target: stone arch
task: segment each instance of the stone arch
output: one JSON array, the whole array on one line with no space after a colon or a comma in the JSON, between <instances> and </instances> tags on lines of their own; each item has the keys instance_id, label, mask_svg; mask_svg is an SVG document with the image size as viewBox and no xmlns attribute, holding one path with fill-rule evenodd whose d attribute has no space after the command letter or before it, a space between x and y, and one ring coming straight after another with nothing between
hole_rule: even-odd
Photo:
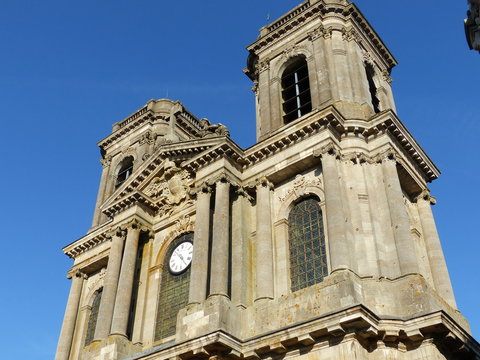
<instances>
[{"instance_id":1,"label":"stone arch","mask_svg":"<svg viewBox=\"0 0 480 360\"><path fill-rule=\"evenodd\" d=\"M280 198L281 204L277 213L276 221L283 220L287 220L290 212L293 207L298 200L304 197L311 196L318 196L320 203L324 203L325 197L321 181L319 177L298 175L295 179L292 187L287 193L284 197Z\"/></svg>"},{"instance_id":2,"label":"stone arch","mask_svg":"<svg viewBox=\"0 0 480 360\"><path fill-rule=\"evenodd\" d=\"M183 231L173 238L169 238L162 246L161 252L159 252L161 262L156 265L156 269L161 271L156 289L157 296L154 333L154 341L158 341L175 335L176 317L181 308L187 305L189 292L191 268L189 267L178 273L170 272L167 265L168 261L168 257L176 247L185 241L189 241L193 242L193 232L189 231Z\"/></svg>"},{"instance_id":3,"label":"stone arch","mask_svg":"<svg viewBox=\"0 0 480 360\"><path fill-rule=\"evenodd\" d=\"M157 267L162 265L169 246L171 242L180 236L185 234L194 232L194 227L195 223L191 219L189 215L185 215L177 220L174 225L173 228L164 238L161 245L154 258L154 262L153 267Z\"/></svg>"},{"instance_id":4,"label":"stone arch","mask_svg":"<svg viewBox=\"0 0 480 360\"><path fill-rule=\"evenodd\" d=\"M304 46L295 46L290 52L288 51L284 52L284 54L280 56L275 64L272 69L272 74L273 74L272 78L280 78L287 67L298 57L302 57L309 63L313 57L313 53Z\"/></svg>"}]
</instances>

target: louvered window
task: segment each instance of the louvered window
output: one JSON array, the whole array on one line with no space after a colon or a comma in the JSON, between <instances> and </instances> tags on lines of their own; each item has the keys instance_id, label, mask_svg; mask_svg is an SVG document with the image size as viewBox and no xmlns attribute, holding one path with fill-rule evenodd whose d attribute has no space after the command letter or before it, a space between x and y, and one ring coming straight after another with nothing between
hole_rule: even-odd
<instances>
[{"instance_id":1,"label":"louvered window","mask_svg":"<svg viewBox=\"0 0 480 360\"><path fill-rule=\"evenodd\" d=\"M129 178L133 171L133 164L134 160L133 157L129 156L122 161L121 165L116 177L115 187L117 188Z\"/></svg>"},{"instance_id":2,"label":"louvered window","mask_svg":"<svg viewBox=\"0 0 480 360\"><path fill-rule=\"evenodd\" d=\"M286 124L312 111L309 77L307 61L303 58L299 56L295 61L286 68L282 76L282 86L283 114L284 123Z\"/></svg>"}]
</instances>

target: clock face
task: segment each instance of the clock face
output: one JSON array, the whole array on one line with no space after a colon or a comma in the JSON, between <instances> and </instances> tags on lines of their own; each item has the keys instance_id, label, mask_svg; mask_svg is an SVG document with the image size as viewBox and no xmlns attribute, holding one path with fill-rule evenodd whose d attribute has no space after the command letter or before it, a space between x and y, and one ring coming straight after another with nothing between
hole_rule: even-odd
<instances>
[{"instance_id":1,"label":"clock face","mask_svg":"<svg viewBox=\"0 0 480 360\"><path fill-rule=\"evenodd\" d=\"M170 257L169 264L169 269L172 274L179 274L186 270L190 264L192 259L193 245L191 241L186 241L179 244L174 250Z\"/></svg>"}]
</instances>

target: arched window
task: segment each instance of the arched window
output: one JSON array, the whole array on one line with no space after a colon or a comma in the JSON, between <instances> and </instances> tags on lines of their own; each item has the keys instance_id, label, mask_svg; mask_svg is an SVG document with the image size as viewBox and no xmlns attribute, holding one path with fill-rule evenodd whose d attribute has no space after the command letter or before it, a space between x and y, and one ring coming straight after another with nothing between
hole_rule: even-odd
<instances>
[{"instance_id":1,"label":"arched window","mask_svg":"<svg viewBox=\"0 0 480 360\"><path fill-rule=\"evenodd\" d=\"M174 264L172 270L169 265L170 260L174 251L185 242L193 243L193 233L189 233L181 236L176 239L170 244L165 256L163 264L161 283L158 302L155 335L155 341L174 335L176 331L176 321L179 310L186 306L188 302L190 275L190 267L183 269ZM189 259L181 259L189 262Z\"/></svg>"},{"instance_id":2,"label":"arched window","mask_svg":"<svg viewBox=\"0 0 480 360\"><path fill-rule=\"evenodd\" d=\"M322 212L317 198L309 197L302 200L295 204L288 217L290 264L291 288L292 292L296 291L323 281L324 277L328 275L327 260Z\"/></svg>"},{"instance_id":3,"label":"arched window","mask_svg":"<svg viewBox=\"0 0 480 360\"><path fill-rule=\"evenodd\" d=\"M85 346L89 345L93 340L96 326L97 322L99 308L102 295L103 288L97 290L94 294L90 316L88 322L87 330L86 335L85 342Z\"/></svg>"},{"instance_id":4,"label":"arched window","mask_svg":"<svg viewBox=\"0 0 480 360\"><path fill-rule=\"evenodd\" d=\"M304 57L298 56L284 71L282 77L282 84L283 114L284 123L286 124L312 111L312 108L309 79L307 62Z\"/></svg>"},{"instance_id":5,"label":"arched window","mask_svg":"<svg viewBox=\"0 0 480 360\"><path fill-rule=\"evenodd\" d=\"M120 167L117 173L115 185L116 189L118 187L128 179L132 173L133 169L133 164L134 160L132 156L129 156L124 159L121 163Z\"/></svg>"},{"instance_id":6,"label":"arched window","mask_svg":"<svg viewBox=\"0 0 480 360\"><path fill-rule=\"evenodd\" d=\"M373 65L369 63L366 63L365 66L367 78L368 82L372 105L375 113L379 113L380 111L380 101L377 94L377 88L374 81L375 71Z\"/></svg>"}]
</instances>

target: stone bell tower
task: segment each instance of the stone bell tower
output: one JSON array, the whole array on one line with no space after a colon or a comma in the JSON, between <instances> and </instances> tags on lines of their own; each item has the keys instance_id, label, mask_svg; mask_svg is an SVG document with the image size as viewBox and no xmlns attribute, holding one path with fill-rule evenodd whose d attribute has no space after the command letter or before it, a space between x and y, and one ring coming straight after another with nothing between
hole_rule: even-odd
<instances>
[{"instance_id":1,"label":"stone bell tower","mask_svg":"<svg viewBox=\"0 0 480 360\"><path fill-rule=\"evenodd\" d=\"M86 235L63 249L75 261L70 273L72 285L55 360L274 359L278 358L383 360L480 359L480 345L471 337L468 323L457 308L431 207L435 202L426 185L440 176L437 168L397 117L389 77L397 62L356 6L345 0L308 0L261 30L258 39L249 46L246 73L254 84L257 113L257 143L244 151L231 140L226 126L195 117L181 103L165 99L151 101L132 115L114 125L112 133L100 142L103 171L92 228Z\"/></svg>"}]
</instances>

